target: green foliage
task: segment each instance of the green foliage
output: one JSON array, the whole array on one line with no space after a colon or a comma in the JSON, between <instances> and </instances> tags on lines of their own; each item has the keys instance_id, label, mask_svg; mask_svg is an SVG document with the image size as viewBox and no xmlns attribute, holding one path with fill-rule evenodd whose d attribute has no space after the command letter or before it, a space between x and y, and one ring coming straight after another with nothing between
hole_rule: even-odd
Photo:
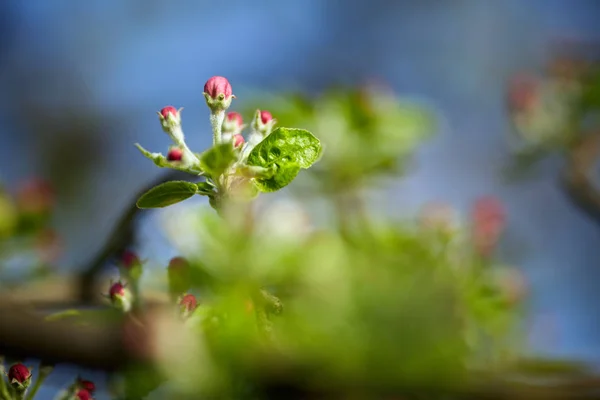
<instances>
[{"instance_id":1,"label":"green foliage","mask_svg":"<svg viewBox=\"0 0 600 400\"><path fill-rule=\"evenodd\" d=\"M309 168L319 159L322 149L320 141L309 132L301 129L277 128L251 151L247 160L248 166L262 167L272 171L272 176L265 178L256 178L256 183L259 189L264 192L276 191L288 185L297 175L301 168Z\"/></svg>"},{"instance_id":2,"label":"green foliage","mask_svg":"<svg viewBox=\"0 0 600 400\"><path fill-rule=\"evenodd\" d=\"M191 197L198 192L198 185L184 181L169 181L171 182L166 182L151 189L142 195L137 202L137 206L140 208L161 208L178 203Z\"/></svg>"},{"instance_id":3,"label":"green foliage","mask_svg":"<svg viewBox=\"0 0 600 400\"><path fill-rule=\"evenodd\" d=\"M207 172L211 177L216 178L225 172L232 164L237 159L231 143L222 143L213 147L200 155L200 164L203 170Z\"/></svg>"}]
</instances>

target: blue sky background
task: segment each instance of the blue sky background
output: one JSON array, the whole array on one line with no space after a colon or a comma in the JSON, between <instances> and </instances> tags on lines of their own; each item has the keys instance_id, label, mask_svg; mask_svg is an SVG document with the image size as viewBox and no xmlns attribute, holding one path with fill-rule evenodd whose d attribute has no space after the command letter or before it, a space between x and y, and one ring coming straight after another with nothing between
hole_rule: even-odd
<instances>
[{"instance_id":1,"label":"blue sky background","mask_svg":"<svg viewBox=\"0 0 600 400\"><path fill-rule=\"evenodd\" d=\"M505 184L499 174L509 157L507 140L510 130L503 99L506 79L516 71L542 68L550 41L565 36L600 40L600 3L592 0L458 0L454 1L310 0L201 1L115 0L34 0L26 1L8 0L0 5L0 114L0 177L9 183L47 172L45 164L56 143L71 138L32 127L23 110L36 110L46 115L46 122L84 114L98 117L98 129L89 131L91 146L79 148L76 140L70 150L91 163L90 171L73 162L72 171L76 184L59 189L60 207L55 224L66 240L67 250L62 267L65 272L86 261L110 228L112 222L138 189L159 172L137 153L132 143L140 141L148 148L163 151L169 142L158 126L155 112L166 104L185 107L184 124L191 148L207 148L211 138L201 87L210 75L227 76L240 100L258 90L266 91L301 90L311 94L337 82L356 83L374 75L385 79L399 94L424 100L440 113L442 130L419 150L417 169L408 177L391 185L381 201L391 215L415 211L422 202L444 199L464 211L481 194L495 194L506 202L509 214L509 239L527 249L518 259L507 252L504 262L521 266L534 289L528 305L528 322L533 326L550 314L557 324L557 340L550 343L531 337L534 351L600 361L599 310L597 284L600 280L600 228L574 207L557 184L561 161L555 158L544 163L540 177L525 184ZM175 253L161 237L152 233L156 226L151 219L141 227L146 243L139 252L163 264ZM71 377L67 369L52 376L43 396L50 396L56 386L69 382Z\"/></svg>"}]
</instances>

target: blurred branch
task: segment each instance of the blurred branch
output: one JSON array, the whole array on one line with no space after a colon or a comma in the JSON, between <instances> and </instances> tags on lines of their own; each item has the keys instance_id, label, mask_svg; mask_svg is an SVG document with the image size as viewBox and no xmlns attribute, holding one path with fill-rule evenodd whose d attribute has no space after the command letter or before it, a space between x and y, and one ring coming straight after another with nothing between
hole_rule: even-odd
<instances>
[{"instance_id":1,"label":"blurred branch","mask_svg":"<svg viewBox=\"0 0 600 400\"><path fill-rule=\"evenodd\" d=\"M564 183L567 193L575 204L591 218L595 221L600 224L600 191L594 183L593 178L594 169L600 156L600 131L592 134L583 135L571 149L568 155L568 162L564 177Z\"/></svg>"},{"instance_id":2,"label":"blurred branch","mask_svg":"<svg viewBox=\"0 0 600 400\"><path fill-rule=\"evenodd\" d=\"M3 302L0 306L0 354L17 359L23 359L32 357L41 359L48 363L68 362L87 367L109 370L113 370L118 368L128 361L129 357L123 343L121 326L109 326L103 325L102 327L76 326L71 323L63 322L46 323L42 317L29 314L16 304L8 304Z\"/></svg>"}]
</instances>

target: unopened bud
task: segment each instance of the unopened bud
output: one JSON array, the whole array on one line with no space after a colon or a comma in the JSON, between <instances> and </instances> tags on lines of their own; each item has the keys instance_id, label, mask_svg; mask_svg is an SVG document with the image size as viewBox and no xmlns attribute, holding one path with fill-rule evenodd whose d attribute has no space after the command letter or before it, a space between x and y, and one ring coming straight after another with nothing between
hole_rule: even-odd
<instances>
[{"instance_id":1,"label":"unopened bud","mask_svg":"<svg viewBox=\"0 0 600 400\"><path fill-rule=\"evenodd\" d=\"M17 189L16 198L17 205L21 212L35 214L44 214L50 212L53 207L55 202L54 191L51 185L43 180L34 178L25 182Z\"/></svg>"},{"instance_id":2,"label":"unopened bud","mask_svg":"<svg viewBox=\"0 0 600 400\"><path fill-rule=\"evenodd\" d=\"M122 255L121 258L121 263L124 268L129 269L133 268L135 266L140 264L140 261L137 255L137 254L132 251L128 250L125 250Z\"/></svg>"},{"instance_id":3,"label":"unopened bud","mask_svg":"<svg viewBox=\"0 0 600 400\"><path fill-rule=\"evenodd\" d=\"M273 128L277 121L272 116L270 112L265 110L257 110L254 118L252 124L254 130L258 132L264 137L268 136L271 132Z\"/></svg>"},{"instance_id":4,"label":"unopened bud","mask_svg":"<svg viewBox=\"0 0 600 400\"><path fill-rule=\"evenodd\" d=\"M226 117L223 123L222 127L223 135L228 134L232 135L240 134L245 126L243 123L243 119L240 113L236 112L229 112ZM224 135L224 141L226 140Z\"/></svg>"},{"instance_id":5,"label":"unopened bud","mask_svg":"<svg viewBox=\"0 0 600 400\"><path fill-rule=\"evenodd\" d=\"M230 105L233 98L236 98L232 93L232 88L229 82L226 78L219 76L213 76L204 84L204 94L207 104L213 113L215 113L226 110Z\"/></svg>"},{"instance_id":6,"label":"unopened bud","mask_svg":"<svg viewBox=\"0 0 600 400\"><path fill-rule=\"evenodd\" d=\"M26 389L30 385L31 381L31 369L27 367L22 363L18 363L11 366L7 375L10 383L14 388L22 391Z\"/></svg>"},{"instance_id":7,"label":"unopened bud","mask_svg":"<svg viewBox=\"0 0 600 400\"><path fill-rule=\"evenodd\" d=\"M94 383L92 381L79 379L78 384L78 385L80 388L92 393L94 392L96 388Z\"/></svg>"},{"instance_id":8,"label":"unopened bud","mask_svg":"<svg viewBox=\"0 0 600 400\"><path fill-rule=\"evenodd\" d=\"M182 149L178 147L171 147L167 155L167 160L173 162L178 162L182 161L183 157L183 153L184 154Z\"/></svg>"},{"instance_id":9,"label":"unopened bud","mask_svg":"<svg viewBox=\"0 0 600 400\"><path fill-rule=\"evenodd\" d=\"M130 290L125 285L120 282L115 282L110 288L108 297L109 297L114 307L126 312L130 311L132 304L132 295Z\"/></svg>"},{"instance_id":10,"label":"unopened bud","mask_svg":"<svg viewBox=\"0 0 600 400\"><path fill-rule=\"evenodd\" d=\"M472 215L473 223L473 239L475 250L482 256L489 257L494 250L505 226L505 211L502 203L497 199L493 197L485 197L477 200L474 206Z\"/></svg>"},{"instance_id":11,"label":"unopened bud","mask_svg":"<svg viewBox=\"0 0 600 400\"><path fill-rule=\"evenodd\" d=\"M168 133L172 132L174 128L179 128L181 124L181 120L180 113L182 109L177 110L172 106L166 106L158 112L159 119L161 123L163 130Z\"/></svg>"},{"instance_id":12,"label":"unopened bud","mask_svg":"<svg viewBox=\"0 0 600 400\"><path fill-rule=\"evenodd\" d=\"M179 302L180 310L183 317L186 318L196 309L197 305L197 300L193 294L184 294L186 295L182 296Z\"/></svg>"},{"instance_id":13,"label":"unopened bud","mask_svg":"<svg viewBox=\"0 0 600 400\"><path fill-rule=\"evenodd\" d=\"M170 294L173 301L175 301L180 294L190 289L191 272L189 263L184 257L175 257L170 260L167 270L168 272L168 281Z\"/></svg>"},{"instance_id":14,"label":"unopened bud","mask_svg":"<svg viewBox=\"0 0 600 400\"><path fill-rule=\"evenodd\" d=\"M241 134L237 134L233 136L233 144L235 148L241 147L244 143L245 142L244 138Z\"/></svg>"}]
</instances>

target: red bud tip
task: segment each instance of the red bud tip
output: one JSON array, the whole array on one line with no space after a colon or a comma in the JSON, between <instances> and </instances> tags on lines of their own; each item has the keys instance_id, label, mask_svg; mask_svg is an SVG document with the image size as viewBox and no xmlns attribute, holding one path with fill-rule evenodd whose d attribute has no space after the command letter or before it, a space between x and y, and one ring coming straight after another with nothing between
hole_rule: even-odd
<instances>
[{"instance_id":1,"label":"red bud tip","mask_svg":"<svg viewBox=\"0 0 600 400\"><path fill-rule=\"evenodd\" d=\"M91 393L87 390L85 389L81 389L77 392L76 396L78 400L93 400L92 397Z\"/></svg>"},{"instance_id":2,"label":"red bud tip","mask_svg":"<svg viewBox=\"0 0 600 400\"><path fill-rule=\"evenodd\" d=\"M111 299L113 299L118 296L124 296L125 294L125 287L122 283L118 282L112 285L109 292Z\"/></svg>"},{"instance_id":3,"label":"red bud tip","mask_svg":"<svg viewBox=\"0 0 600 400\"><path fill-rule=\"evenodd\" d=\"M225 100L232 96L232 88L230 84L226 78L219 76L213 76L205 83L204 88L204 92L208 94L212 99L218 99L219 95L223 95Z\"/></svg>"},{"instance_id":4,"label":"red bud tip","mask_svg":"<svg viewBox=\"0 0 600 400\"><path fill-rule=\"evenodd\" d=\"M183 152L180 148L176 147L172 147L169 151L167 155L167 160L170 161L181 161L183 156Z\"/></svg>"},{"instance_id":5,"label":"red bud tip","mask_svg":"<svg viewBox=\"0 0 600 400\"><path fill-rule=\"evenodd\" d=\"M21 384L31 377L31 373L29 370L23 363L18 363L11 366L8 373L8 378L11 383L14 379Z\"/></svg>"},{"instance_id":6,"label":"red bud tip","mask_svg":"<svg viewBox=\"0 0 600 400\"><path fill-rule=\"evenodd\" d=\"M86 380L79 380L79 385L82 389L92 393L96 390L95 385L92 381Z\"/></svg>"},{"instance_id":7,"label":"red bud tip","mask_svg":"<svg viewBox=\"0 0 600 400\"><path fill-rule=\"evenodd\" d=\"M181 307L185 309L185 311L191 312L192 311L197 307L197 301L194 295L190 294L186 294L181 298L180 303L179 303Z\"/></svg>"},{"instance_id":8,"label":"red bud tip","mask_svg":"<svg viewBox=\"0 0 600 400\"><path fill-rule=\"evenodd\" d=\"M243 145L245 140L244 141L244 137L240 134L237 134L233 136L233 139L234 147L239 147Z\"/></svg>"},{"instance_id":9,"label":"red bud tip","mask_svg":"<svg viewBox=\"0 0 600 400\"><path fill-rule=\"evenodd\" d=\"M160 112L163 118L168 118L169 114L171 114L175 117L177 117L178 111L172 106L167 106L163 108L162 108Z\"/></svg>"},{"instance_id":10,"label":"red bud tip","mask_svg":"<svg viewBox=\"0 0 600 400\"><path fill-rule=\"evenodd\" d=\"M268 111L261 111L260 114L261 120L263 124L266 124L272 120L273 118L270 112Z\"/></svg>"},{"instance_id":11,"label":"red bud tip","mask_svg":"<svg viewBox=\"0 0 600 400\"><path fill-rule=\"evenodd\" d=\"M140 262L138 257L137 254L129 250L125 250L122 255L121 257L121 261L124 267L128 269L131 268Z\"/></svg>"},{"instance_id":12,"label":"red bud tip","mask_svg":"<svg viewBox=\"0 0 600 400\"><path fill-rule=\"evenodd\" d=\"M235 122L238 126L242 126L243 124L243 119L240 113L236 112L229 112L227 115L227 120L230 121Z\"/></svg>"},{"instance_id":13,"label":"red bud tip","mask_svg":"<svg viewBox=\"0 0 600 400\"><path fill-rule=\"evenodd\" d=\"M183 257L175 257L171 259L169 263L168 268L174 270L180 269L187 268L189 265L188 261Z\"/></svg>"}]
</instances>

